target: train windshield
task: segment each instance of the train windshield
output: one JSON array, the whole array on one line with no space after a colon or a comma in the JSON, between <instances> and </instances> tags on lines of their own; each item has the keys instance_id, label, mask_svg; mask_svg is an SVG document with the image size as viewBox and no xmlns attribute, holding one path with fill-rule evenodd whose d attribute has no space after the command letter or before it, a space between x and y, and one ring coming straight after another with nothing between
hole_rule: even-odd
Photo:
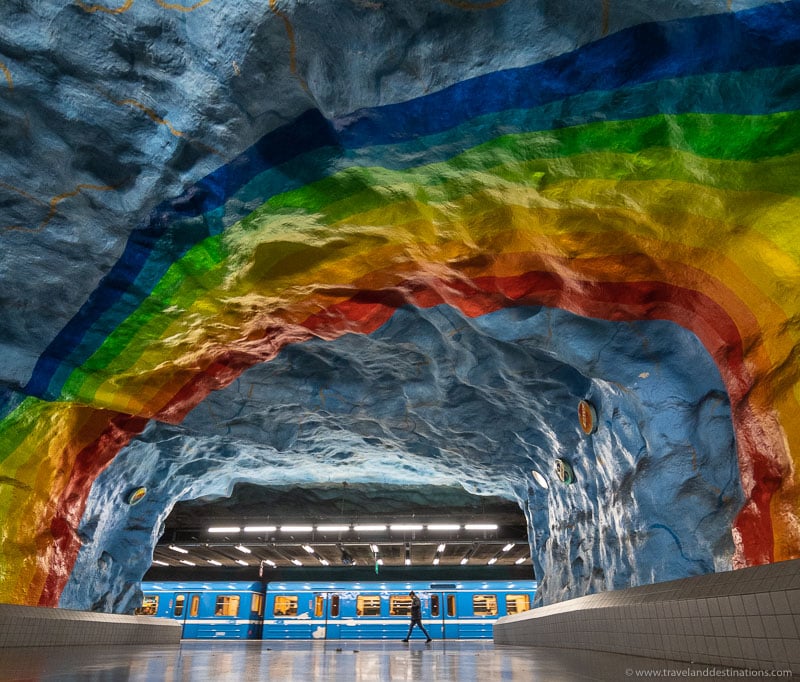
<instances>
[{"instance_id":1,"label":"train windshield","mask_svg":"<svg viewBox=\"0 0 800 682\"><path fill-rule=\"evenodd\" d=\"M185 595L179 593L176 597L175 601L174 616L182 616L185 603Z\"/></svg>"},{"instance_id":2,"label":"train windshield","mask_svg":"<svg viewBox=\"0 0 800 682\"><path fill-rule=\"evenodd\" d=\"M438 617L440 612L439 607L439 595L431 595L430 608L430 612L432 617Z\"/></svg>"}]
</instances>

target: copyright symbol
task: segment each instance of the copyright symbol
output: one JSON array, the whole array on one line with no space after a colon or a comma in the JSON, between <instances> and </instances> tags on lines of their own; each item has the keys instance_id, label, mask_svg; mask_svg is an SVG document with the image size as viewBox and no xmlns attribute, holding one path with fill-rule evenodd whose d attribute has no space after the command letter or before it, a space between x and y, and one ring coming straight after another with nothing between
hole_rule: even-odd
<instances>
[{"instance_id":1,"label":"copyright symbol","mask_svg":"<svg viewBox=\"0 0 800 682\"><path fill-rule=\"evenodd\" d=\"M631 677L633 674L633 670L629 668L628 667L625 671L626 678L627 677Z\"/></svg>"}]
</instances>

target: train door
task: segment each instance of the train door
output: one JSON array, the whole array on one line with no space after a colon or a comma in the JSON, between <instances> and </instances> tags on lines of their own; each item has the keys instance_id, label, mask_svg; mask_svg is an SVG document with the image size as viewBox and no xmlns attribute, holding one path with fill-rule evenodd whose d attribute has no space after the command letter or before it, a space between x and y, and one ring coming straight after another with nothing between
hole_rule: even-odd
<instances>
[{"instance_id":1,"label":"train door","mask_svg":"<svg viewBox=\"0 0 800 682\"><path fill-rule=\"evenodd\" d=\"M197 638L198 634L198 622L200 615L201 593L186 593L184 594L176 594L176 610L174 617L182 621L182 638ZM180 610L181 616L178 615L178 603L179 598L183 598L180 603Z\"/></svg>"},{"instance_id":2,"label":"train door","mask_svg":"<svg viewBox=\"0 0 800 682\"><path fill-rule=\"evenodd\" d=\"M445 639L457 639L459 635L457 615L456 593L443 592L437 593L429 593L429 602L431 634L433 637Z\"/></svg>"},{"instance_id":3,"label":"train door","mask_svg":"<svg viewBox=\"0 0 800 682\"><path fill-rule=\"evenodd\" d=\"M323 592L314 593L313 619L315 626L311 633L312 639L339 639L341 635L340 628L341 628L339 615L340 605L340 599L339 594Z\"/></svg>"}]
</instances>

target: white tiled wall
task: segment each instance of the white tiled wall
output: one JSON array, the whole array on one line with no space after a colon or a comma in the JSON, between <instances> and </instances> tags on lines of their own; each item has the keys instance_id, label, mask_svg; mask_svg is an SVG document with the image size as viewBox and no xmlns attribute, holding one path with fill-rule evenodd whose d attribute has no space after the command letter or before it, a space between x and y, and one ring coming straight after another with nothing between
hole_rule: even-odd
<instances>
[{"instance_id":1,"label":"white tiled wall","mask_svg":"<svg viewBox=\"0 0 800 682\"><path fill-rule=\"evenodd\" d=\"M142 616L129 616L15 605L0 604L0 649L7 647L28 647L35 646L151 644L180 643L181 625L169 620Z\"/></svg>"},{"instance_id":2,"label":"white tiled wall","mask_svg":"<svg viewBox=\"0 0 800 682\"><path fill-rule=\"evenodd\" d=\"M587 596L500 619L494 629L495 642L502 644L584 649L628 654L672 661L701 663L736 668L800 671L800 559L784 562Z\"/></svg>"}]
</instances>

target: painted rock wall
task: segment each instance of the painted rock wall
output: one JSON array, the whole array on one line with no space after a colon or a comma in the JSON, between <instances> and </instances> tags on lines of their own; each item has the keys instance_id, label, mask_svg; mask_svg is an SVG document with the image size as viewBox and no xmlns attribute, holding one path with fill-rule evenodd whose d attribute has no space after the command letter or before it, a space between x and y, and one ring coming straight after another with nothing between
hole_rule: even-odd
<instances>
[{"instance_id":1,"label":"painted rock wall","mask_svg":"<svg viewBox=\"0 0 800 682\"><path fill-rule=\"evenodd\" d=\"M800 442L797 421L797 187L800 3L562 3L548 10L520 1L198 3L186 5L128 0L120 5L10 2L0 7L0 207L0 344L0 599L9 602L127 610L164 518L175 501L228 490L238 480L271 483L335 480L366 469L390 483L457 479L470 491L516 498L528 514L541 600L554 601L598 590L795 557L800 548L794 463ZM577 425L576 405L584 397L595 402L601 426L587 438ZM154 494L134 509L118 503L144 470ZM564 487L552 475L556 456L572 462L578 481ZM533 469L549 477L547 490L533 482Z\"/></svg>"}]
</instances>

